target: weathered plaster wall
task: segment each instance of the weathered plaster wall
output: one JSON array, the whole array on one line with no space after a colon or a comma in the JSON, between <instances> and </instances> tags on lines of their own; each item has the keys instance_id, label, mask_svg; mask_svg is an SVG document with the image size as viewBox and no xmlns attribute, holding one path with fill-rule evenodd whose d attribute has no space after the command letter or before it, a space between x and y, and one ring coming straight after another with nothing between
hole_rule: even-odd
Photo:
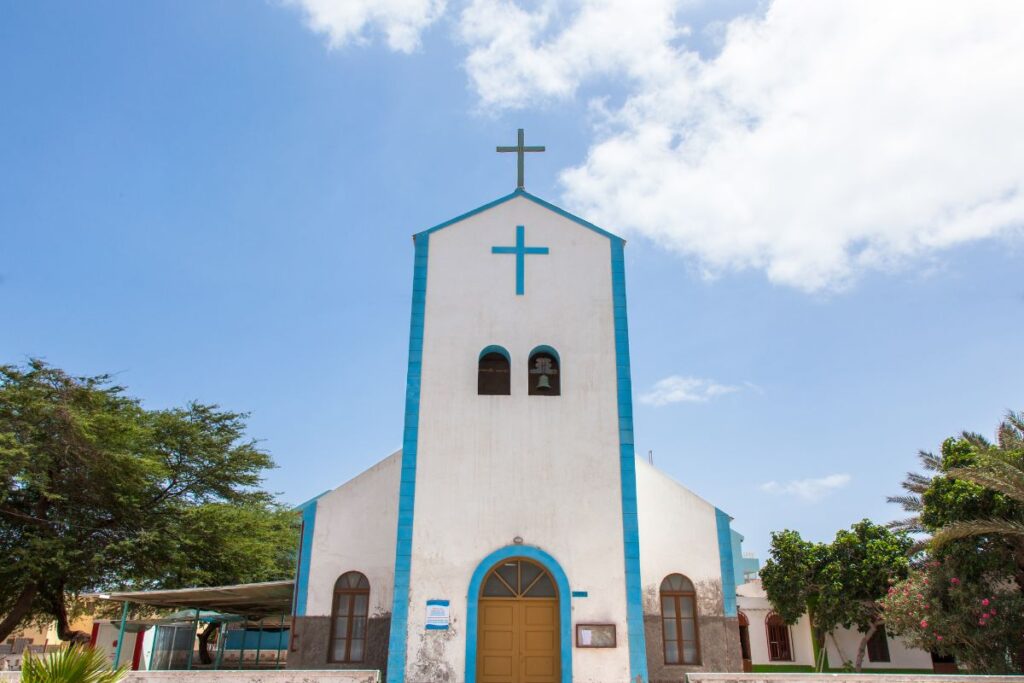
<instances>
[{"instance_id":1,"label":"weathered plaster wall","mask_svg":"<svg viewBox=\"0 0 1024 683\"><path fill-rule=\"evenodd\" d=\"M380 683L379 671L362 671L182 671L132 672L122 680L122 683ZM16 683L19 679L20 674L16 672L0 672L0 683Z\"/></svg>"},{"instance_id":2,"label":"weathered plaster wall","mask_svg":"<svg viewBox=\"0 0 1024 683\"><path fill-rule=\"evenodd\" d=\"M605 650L573 650L573 672L576 683L622 682L629 678L619 462L619 445L610 240L523 198L516 198L430 235L428 263L406 675L409 683L462 681L465 670L467 591L473 571L486 555L513 542L514 536L553 555L566 573L573 590L587 590L589 597L573 601L572 621L616 623L619 647ZM512 391L511 396L477 396L478 353L488 345L501 345L511 353ZM538 345L554 346L561 358L561 397L527 396L528 353ZM526 246L547 246L550 254L525 256L525 296L515 295L516 257L491 253L491 247L515 244L516 225L524 225ZM425 600L450 599L452 622L450 631L424 631Z\"/></svg>"},{"instance_id":3,"label":"weathered plaster wall","mask_svg":"<svg viewBox=\"0 0 1024 683\"><path fill-rule=\"evenodd\" d=\"M350 664L329 662L330 617L297 617L294 623L293 649L288 656L288 669L377 669L386 674L387 657L390 628L390 614L378 616L371 616L368 621L364 658L362 662Z\"/></svg>"},{"instance_id":4,"label":"weathered plaster wall","mask_svg":"<svg viewBox=\"0 0 1024 683\"><path fill-rule=\"evenodd\" d=\"M930 653L923 650L908 647L901 639L891 636L887 638L890 657L890 662L870 662L866 653L862 665L862 669L912 669L933 670L933 665ZM844 660L854 661L863 635L855 630L843 629L837 629L834 635L836 639L826 638L826 643L830 666L834 668L842 667ZM838 641L839 650L835 647Z\"/></svg>"},{"instance_id":5,"label":"weathered plaster wall","mask_svg":"<svg viewBox=\"0 0 1024 683\"><path fill-rule=\"evenodd\" d=\"M920 675L912 674L904 675L879 673L869 674L855 674L755 673L709 673L697 672L688 675L688 683L920 683L925 680L929 683L1020 683L1020 676L928 675L926 679Z\"/></svg>"},{"instance_id":6,"label":"weathered plaster wall","mask_svg":"<svg viewBox=\"0 0 1024 683\"><path fill-rule=\"evenodd\" d=\"M291 669L317 669L372 668L385 670L392 600L398 489L401 464L400 450L348 482L321 497L317 501L305 616L296 618L288 664ZM368 635L364 662L346 665L329 662L330 619L335 581L346 571L362 571L370 584Z\"/></svg>"},{"instance_id":7,"label":"weathered plaster wall","mask_svg":"<svg viewBox=\"0 0 1024 683\"><path fill-rule=\"evenodd\" d=\"M637 457L637 478L641 551L641 571L649 672L652 681L680 681L689 670L739 671L742 667L737 620L724 617L721 573L715 507ZM665 665L661 624L660 585L664 578L673 573L684 574L696 587L701 662L699 666Z\"/></svg>"},{"instance_id":8,"label":"weathered plaster wall","mask_svg":"<svg viewBox=\"0 0 1024 683\"><path fill-rule=\"evenodd\" d=\"M790 639L794 657L792 662L770 661L767 643L766 618L773 610L759 581L753 581L740 586L737 591L740 611L746 615L750 623L749 629L752 659L754 665L777 665L790 664L814 666L814 659L810 622L806 615L790 627ZM866 653L863 662L863 669L919 669L930 672L933 668L930 652L908 647L901 639L889 636L888 641L890 662L869 662ZM832 638L826 638L826 643L830 668L841 668L845 660L854 661L862 635L854 630L838 629L834 634L842 653L837 650Z\"/></svg>"},{"instance_id":9,"label":"weathered plaster wall","mask_svg":"<svg viewBox=\"0 0 1024 683\"><path fill-rule=\"evenodd\" d=\"M756 665L777 664L788 664L808 666L814 666L814 657L809 619L804 615L796 624L789 627L791 647L793 651L793 660L788 662L770 660L767 641L766 620L773 610L761 586L759 581L745 583L737 589L739 611L746 615L749 621L749 634L751 649L752 663Z\"/></svg>"}]
</instances>

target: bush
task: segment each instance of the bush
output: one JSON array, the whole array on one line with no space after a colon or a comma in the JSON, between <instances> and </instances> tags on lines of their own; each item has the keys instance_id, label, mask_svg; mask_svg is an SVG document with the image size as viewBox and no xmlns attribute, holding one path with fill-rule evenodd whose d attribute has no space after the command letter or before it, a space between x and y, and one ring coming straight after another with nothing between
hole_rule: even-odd
<instances>
[{"instance_id":1,"label":"bush","mask_svg":"<svg viewBox=\"0 0 1024 683\"><path fill-rule=\"evenodd\" d=\"M103 653L92 648L81 646L70 646L44 657L34 657L27 653L23 663L20 683L117 683L127 675L129 669L124 665L114 670L110 670L110 662Z\"/></svg>"}]
</instances>

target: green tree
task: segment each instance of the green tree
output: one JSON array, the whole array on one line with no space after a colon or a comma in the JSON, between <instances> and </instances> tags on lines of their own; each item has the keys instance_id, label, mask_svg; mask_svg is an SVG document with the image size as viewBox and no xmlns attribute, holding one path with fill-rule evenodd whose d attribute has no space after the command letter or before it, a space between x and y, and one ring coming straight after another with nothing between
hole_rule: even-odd
<instances>
[{"instance_id":1,"label":"green tree","mask_svg":"<svg viewBox=\"0 0 1024 683\"><path fill-rule=\"evenodd\" d=\"M909 569L908 552L913 542L903 533L891 531L866 519L855 524L848 530L840 530L831 544L806 542L796 531L773 532L769 558L761 572L762 584L774 609L787 624L794 624L805 611L809 616L814 630L819 634L832 637L836 627L855 628L863 634L854 659L854 669L860 672L868 642L884 621L879 601L885 596L891 583L905 577Z\"/></svg>"},{"instance_id":2,"label":"green tree","mask_svg":"<svg viewBox=\"0 0 1024 683\"><path fill-rule=\"evenodd\" d=\"M995 443L969 431L945 441L938 455L923 452L919 455L927 473L909 473L902 485L907 494L889 498L912 514L894 526L922 535L918 547L927 551L920 559L913 578L927 582L931 592L929 617L915 620L891 606L895 629L902 629L908 638L923 644L936 634L935 628L941 625L942 645L939 649L976 672L1004 672L1008 666L1024 667L1024 657L1020 654L1022 629L1014 627L1005 608L1000 619L980 626L976 606L967 596L973 591L979 591L978 600L998 597L1003 605L1012 606L1024 596L1024 499L1021 494L1024 477L1024 420L1020 414L1010 412L1000 425ZM912 628L913 623L928 622L930 629ZM956 585L947 582L954 577Z\"/></svg>"},{"instance_id":3,"label":"green tree","mask_svg":"<svg viewBox=\"0 0 1024 683\"><path fill-rule=\"evenodd\" d=\"M1024 417L1011 411L999 428L995 445L980 435L968 432L945 440L938 456L922 451L919 455L926 474L909 472L902 485L907 494L888 498L889 502L900 504L912 516L891 525L907 532L927 535L918 546L923 549L931 543L931 550L942 560L958 554L973 560L981 554L995 554L1007 557L1013 564L1014 578L1018 586L1024 591ZM936 543L928 536L937 534Z\"/></svg>"},{"instance_id":4,"label":"green tree","mask_svg":"<svg viewBox=\"0 0 1024 683\"><path fill-rule=\"evenodd\" d=\"M120 589L170 588L290 578L297 535L294 516L259 487L264 470L273 466L270 456L245 437L245 415L198 403L166 410L147 410L107 376L76 377L34 359L23 366L0 366L0 558L0 641L25 620L55 619L61 640L87 639L88 635L69 629L68 607L80 592Z\"/></svg>"}]
</instances>

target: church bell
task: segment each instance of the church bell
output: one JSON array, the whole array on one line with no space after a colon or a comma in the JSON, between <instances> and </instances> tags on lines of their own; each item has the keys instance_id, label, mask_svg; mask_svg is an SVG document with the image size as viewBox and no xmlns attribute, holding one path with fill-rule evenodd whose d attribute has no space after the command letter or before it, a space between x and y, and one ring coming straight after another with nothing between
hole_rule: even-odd
<instances>
[{"instance_id":1,"label":"church bell","mask_svg":"<svg viewBox=\"0 0 1024 683\"><path fill-rule=\"evenodd\" d=\"M551 387L548 375L544 374L540 374L536 386L536 390L541 391L550 391Z\"/></svg>"}]
</instances>

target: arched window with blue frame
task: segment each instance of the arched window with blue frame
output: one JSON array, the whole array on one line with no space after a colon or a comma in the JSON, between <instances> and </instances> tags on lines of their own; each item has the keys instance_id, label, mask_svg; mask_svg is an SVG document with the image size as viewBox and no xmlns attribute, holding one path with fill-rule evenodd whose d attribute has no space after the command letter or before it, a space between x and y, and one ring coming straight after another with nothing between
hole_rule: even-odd
<instances>
[{"instance_id":1,"label":"arched window with blue frame","mask_svg":"<svg viewBox=\"0 0 1024 683\"><path fill-rule=\"evenodd\" d=\"M528 367L528 395L560 396L560 387L561 367L559 353L550 346L543 345L535 348L530 352Z\"/></svg>"},{"instance_id":2,"label":"arched window with blue frame","mask_svg":"<svg viewBox=\"0 0 1024 683\"><path fill-rule=\"evenodd\" d=\"M500 346L492 345L484 348L480 353L478 359L478 395L509 395L511 387L510 357L508 351Z\"/></svg>"}]
</instances>

